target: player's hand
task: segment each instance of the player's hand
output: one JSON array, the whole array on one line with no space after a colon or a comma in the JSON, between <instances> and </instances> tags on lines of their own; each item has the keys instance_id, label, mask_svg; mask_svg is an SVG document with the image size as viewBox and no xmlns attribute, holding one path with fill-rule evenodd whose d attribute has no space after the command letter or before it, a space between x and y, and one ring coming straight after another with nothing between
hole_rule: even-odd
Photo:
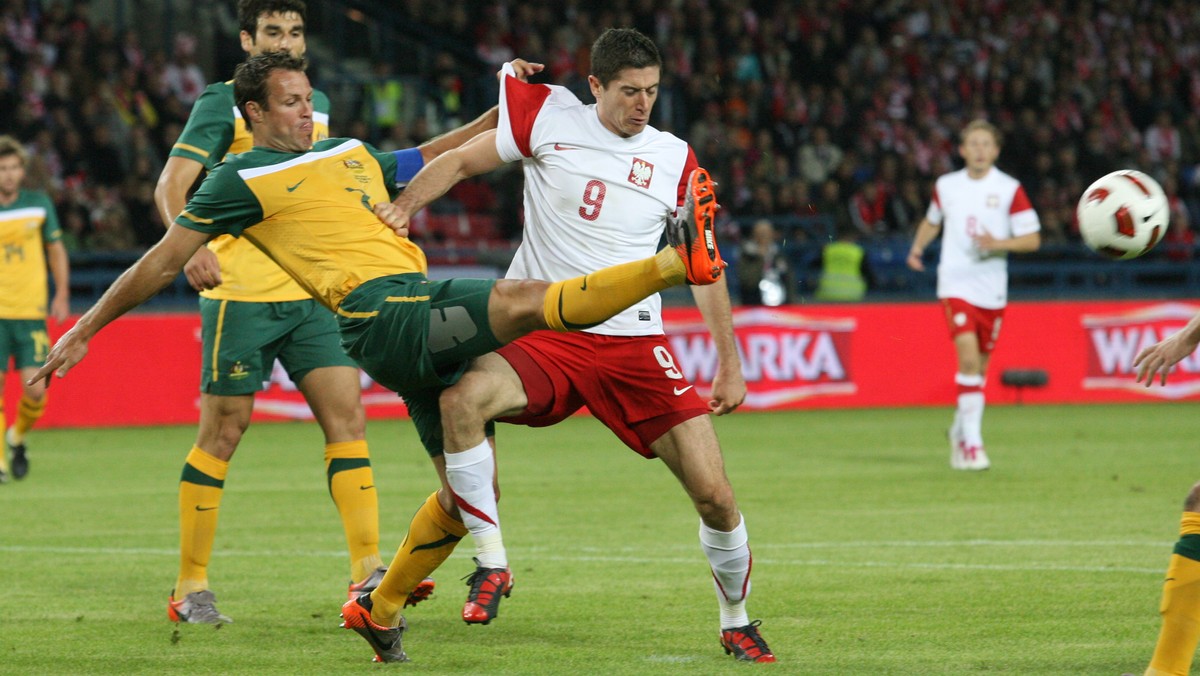
<instances>
[{"instance_id":1,"label":"player's hand","mask_svg":"<svg viewBox=\"0 0 1200 676\"><path fill-rule=\"evenodd\" d=\"M66 294L56 294L50 306L50 315L56 322L61 323L66 320L69 314L69 301Z\"/></svg>"},{"instance_id":2,"label":"player's hand","mask_svg":"<svg viewBox=\"0 0 1200 676\"><path fill-rule=\"evenodd\" d=\"M1001 250L1000 240L996 239L989 233L985 231L980 234L973 237L973 240L976 247L981 251L986 253Z\"/></svg>"},{"instance_id":3,"label":"player's hand","mask_svg":"<svg viewBox=\"0 0 1200 676\"><path fill-rule=\"evenodd\" d=\"M907 266L914 271L923 272L926 270L923 261L922 253L910 250L910 252L906 260Z\"/></svg>"},{"instance_id":4,"label":"player's hand","mask_svg":"<svg viewBox=\"0 0 1200 676\"><path fill-rule=\"evenodd\" d=\"M68 331L58 340L50 351L43 366L26 381L26 385L33 385L40 380L44 380L46 385L50 385L50 376L53 374L60 378L64 377L71 368L82 360L88 351L88 340L81 335L76 327Z\"/></svg>"},{"instance_id":5,"label":"player's hand","mask_svg":"<svg viewBox=\"0 0 1200 676\"><path fill-rule=\"evenodd\" d=\"M1160 383L1165 386L1170 369L1178 362L1192 353L1197 347L1196 343L1187 339L1185 332L1181 331L1166 339L1141 351L1134 359L1132 364L1136 371L1136 377L1135 382L1144 383L1146 387L1150 387L1154 381L1156 374L1160 376Z\"/></svg>"},{"instance_id":6,"label":"player's hand","mask_svg":"<svg viewBox=\"0 0 1200 676\"><path fill-rule=\"evenodd\" d=\"M202 291L212 289L222 284L222 279L219 262L216 254L206 247L201 246L184 266L184 273L190 285L197 291Z\"/></svg>"},{"instance_id":7,"label":"player's hand","mask_svg":"<svg viewBox=\"0 0 1200 676\"><path fill-rule=\"evenodd\" d=\"M409 237L410 225L410 218L408 214L391 202L384 202L374 205L373 210L378 219L394 231L397 236L406 238Z\"/></svg>"},{"instance_id":8,"label":"player's hand","mask_svg":"<svg viewBox=\"0 0 1200 676\"><path fill-rule=\"evenodd\" d=\"M527 82L529 76L533 75L540 72L545 68L544 64L529 62L521 58L517 58L508 63L513 67L517 79L523 82ZM498 81L502 79L504 74L502 70L497 72Z\"/></svg>"},{"instance_id":9,"label":"player's hand","mask_svg":"<svg viewBox=\"0 0 1200 676\"><path fill-rule=\"evenodd\" d=\"M708 403L711 412L718 416L733 412L743 403L747 394L747 387L739 365L735 368L719 367L713 382L711 397Z\"/></svg>"}]
</instances>

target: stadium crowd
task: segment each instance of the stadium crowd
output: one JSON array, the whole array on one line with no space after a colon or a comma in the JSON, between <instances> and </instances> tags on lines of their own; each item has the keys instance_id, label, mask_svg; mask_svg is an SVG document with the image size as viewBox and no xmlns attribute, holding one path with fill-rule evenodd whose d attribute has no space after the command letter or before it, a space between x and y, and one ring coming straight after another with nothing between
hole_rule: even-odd
<instances>
[{"instance_id":1,"label":"stadium crowd","mask_svg":"<svg viewBox=\"0 0 1200 676\"><path fill-rule=\"evenodd\" d=\"M929 0L674 0L616 0L598 5L577 0L494 1L409 0L389 9L451 44L419 77L426 105L408 106L409 115L370 125L380 95L406 64L380 64L360 76L365 85L350 107L357 115L334 115L334 134L361 134L384 147L410 145L479 111L463 109L494 92L496 66L516 55L546 62L545 80L567 86L587 102L588 48L602 27L633 26L656 39L666 62L654 123L689 140L721 186L727 236L736 237L759 216L772 216L788 236L804 238L803 223L831 224L816 239L853 227L866 239L909 235L925 209L934 177L956 167L957 132L968 118L984 117L999 125L1006 139L999 166L1023 182L1041 218L1047 244L1078 239L1073 207L1087 183L1110 170L1135 166L1157 177L1171 197L1176 224L1158 255L1188 261L1194 250L1192 219L1200 203L1200 4L1184 0L1081 2L1062 0L980 0L940 3ZM154 182L192 104L206 82L222 77L197 66L195 38L178 33L166 48L146 48L135 26L122 29L91 15L86 0L5 0L0 11L0 127L28 144L32 157L29 185L50 190L59 208L68 247L73 252L141 249L157 241L162 230L152 199ZM507 174L461 192L465 210L500 210L498 238L516 237L519 205Z\"/></svg>"}]
</instances>

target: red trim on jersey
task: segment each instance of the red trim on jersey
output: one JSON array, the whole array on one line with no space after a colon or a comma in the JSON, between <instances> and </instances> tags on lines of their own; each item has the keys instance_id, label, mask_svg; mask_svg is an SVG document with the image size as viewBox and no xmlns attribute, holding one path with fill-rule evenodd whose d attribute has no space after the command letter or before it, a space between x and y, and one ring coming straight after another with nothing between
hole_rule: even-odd
<instances>
[{"instance_id":1,"label":"red trim on jersey","mask_svg":"<svg viewBox=\"0 0 1200 676\"><path fill-rule=\"evenodd\" d=\"M1022 185L1018 185L1013 197L1009 214L1013 215L1033 208Z\"/></svg>"},{"instance_id":2,"label":"red trim on jersey","mask_svg":"<svg viewBox=\"0 0 1200 676\"><path fill-rule=\"evenodd\" d=\"M932 191L931 200L940 210L941 208L940 200L938 194L936 184Z\"/></svg>"},{"instance_id":3,"label":"red trim on jersey","mask_svg":"<svg viewBox=\"0 0 1200 676\"><path fill-rule=\"evenodd\" d=\"M542 106L551 93L550 88L544 85L525 83L511 76L506 76L505 88L506 98L505 103L508 114L511 133L521 154L526 157L531 157L530 139L534 122Z\"/></svg>"},{"instance_id":4,"label":"red trim on jersey","mask_svg":"<svg viewBox=\"0 0 1200 676\"><path fill-rule=\"evenodd\" d=\"M687 147L687 154L679 184L677 188L677 207L683 204L686 194L688 181L693 170L699 168L699 165L693 150L689 144Z\"/></svg>"}]
</instances>

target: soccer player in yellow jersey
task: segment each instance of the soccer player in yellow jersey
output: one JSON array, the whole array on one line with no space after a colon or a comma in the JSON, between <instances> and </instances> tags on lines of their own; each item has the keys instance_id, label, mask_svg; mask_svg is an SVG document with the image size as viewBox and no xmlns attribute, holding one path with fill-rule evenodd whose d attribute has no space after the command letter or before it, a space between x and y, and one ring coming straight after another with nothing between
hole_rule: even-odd
<instances>
[{"instance_id":1,"label":"soccer player in yellow jersey","mask_svg":"<svg viewBox=\"0 0 1200 676\"><path fill-rule=\"evenodd\" d=\"M208 578L208 566L215 537L221 499L230 461L251 418L256 393L264 388L277 358L301 391L325 434L324 457L329 491L341 517L350 556L350 595L375 588L385 571L378 550L378 501L368 452L357 365L340 349L335 318L264 254L244 239L222 235L197 252L183 269L191 285L201 292L202 348L200 415L196 441L186 458L179 485L180 568L168 606L170 620L216 624L231 620L216 609ZM235 105L232 81L211 84L197 101L159 179L155 197L164 223L169 223L182 211L189 189L203 170L210 171L228 155L249 151L253 142ZM301 58L305 53L305 3L299 0L241 0L238 6L242 48L251 56L276 50ZM441 152L495 126L496 116L493 110L472 123L423 146L409 174ZM312 141L328 138L329 100L322 92L313 91ZM417 587L409 601L417 602L432 592L432 579Z\"/></svg>"},{"instance_id":2,"label":"soccer player in yellow jersey","mask_svg":"<svg viewBox=\"0 0 1200 676\"><path fill-rule=\"evenodd\" d=\"M10 359L23 380L28 380L44 362L49 346L46 321L48 312L58 322L64 321L69 311L69 263L53 203L45 193L21 188L27 157L26 151L17 140L9 136L0 136L0 430L6 426L3 383ZM7 482L10 474L17 479L25 478L29 468L24 435L43 414L46 404L46 389L43 383L29 383L24 386L13 423L5 432L6 452L0 452L0 483ZM55 293L48 309L47 263L54 280Z\"/></svg>"},{"instance_id":3,"label":"soccer player in yellow jersey","mask_svg":"<svg viewBox=\"0 0 1200 676\"><path fill-rule=\"evenodd\" d=\"M719 279L723 263L716 248L712 225L716 204L711 192L667 227L669 246L654 256L558 282L504 279L428 281L424 252L384 223L395 214L397 157L350 138L312 142L312 91L301 59L273 52L251 57L235 71L235 98L254 139L254 149L229 158L211 173L160 242L124 273L58 342L32 380L64 375L86 355L89 340L104 326L154 295L169 283L197 249L216 234L242 236L264 252L323 305L337 314L342 347L378 382L405 396L453 385L472 359L530 332L550 328L562 331L592 327L648 295L682 283L710 284ZM394 627L346 624L363 635L383 661L403 661L403 619L397 614ZM443 491L450 492L444 472L439 472Z\"/></svg>"},{"instance_id":4,"label":"soccer player in yellow jersey","mask_svg":"<svg viewBox=\"0 0 1200 676\"><path fill-rule=\"evenodd\" d=\"M1143 676L1185 676L1190 673L1200 638L1200 482L1191 488L1184 502L1180 526L1180 538L1174 548L1166 573L1160 606L1161 624L1159 636L1149 665ZM1184 328L1161 341L1141 351L1135 358L1133 364L1137 375L1136 380L1150 387L1157 379L1162 386L1166 386L1169 374L1175 365L1195 352L1200 342L1200 314L1196 314Z\"/></svg>"}]
</instances>

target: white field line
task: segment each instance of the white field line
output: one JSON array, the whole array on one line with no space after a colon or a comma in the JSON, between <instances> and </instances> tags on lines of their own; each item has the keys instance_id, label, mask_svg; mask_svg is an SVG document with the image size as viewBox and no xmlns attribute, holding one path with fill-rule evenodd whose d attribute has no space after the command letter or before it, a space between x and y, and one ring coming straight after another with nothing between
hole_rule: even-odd
<instances>
[{"instance_id":1,"label":"white field line","mask_svg":"<svg viewBox=\"0 0 1200 676\"><path fill-rule=\"evenodd\" d=\"M1048 571L1052 572L1127 573L1162 575L1170 552L1170 543L1148 541L969 540L965 541L884 541L828 542L752 545L756 552L755 564L765 566L913 569L918 570ZM963 563L940 561L837 560L789 557L784 550L820 549L825 550L873 548L878 549L966 548L967 547L1004 548L1043 547L1076 548L1133 547L1160 550L1164 566L1151 568L1120 566L1075 565L1036 563ZM664 556L646 556L645 548L627 548L609 549L590 547L576 547L573 554L563 554L561 548L537 547L512 549L517 556L530 555L542 561L693 565L701 558L698 552L693 556L677 556L673 550L683 551L680 546L663 548ZM177 557L179 550L162 548L41 546L37 545L0 545L1 553ZM214 557L299 558L343 558L346 552L331 550L221 550L213 552ZM471 556L465 551L451 557L465 559ZM773 556L762 557L764 551L773 552Z\"/></svg>"}]
</instances>

